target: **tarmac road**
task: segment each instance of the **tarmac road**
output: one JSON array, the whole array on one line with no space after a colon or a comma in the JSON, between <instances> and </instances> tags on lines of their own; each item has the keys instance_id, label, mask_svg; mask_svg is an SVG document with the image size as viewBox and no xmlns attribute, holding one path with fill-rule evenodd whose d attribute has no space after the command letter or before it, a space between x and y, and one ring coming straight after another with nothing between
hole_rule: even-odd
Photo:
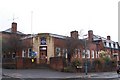
<instances>
[{"instance_id":1,"label":"tarmac road","mask_svg":"<svg viewBox=\"0 0 120 80\"><path fill-rule=\"evenodd\" d=\"M85 75L85 73L70 73L60 72L48 69L22 69L18 70L14 69L2 69L2 78L3 76L2 80L120 80L120 76L118 79L118 74L115 72L106 72L92 73L88 73L88 75Z\"/></svg>"}]
</instances>

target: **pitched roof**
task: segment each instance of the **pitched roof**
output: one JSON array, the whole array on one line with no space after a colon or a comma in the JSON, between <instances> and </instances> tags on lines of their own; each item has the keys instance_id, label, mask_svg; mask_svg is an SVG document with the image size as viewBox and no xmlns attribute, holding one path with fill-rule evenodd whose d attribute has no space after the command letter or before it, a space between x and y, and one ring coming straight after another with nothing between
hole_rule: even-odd
<instances>
[{"instance_id":1,"label":"pitched roof","mask_svg":"<svg viewBox=\"0 0 120 80\"><path fill-rule=\"evenodd\" d=\"M12 32L11 28L8 29L3 32L13 33ZM17 31L17 34L25 34L19 31Z\"/></svg>"}]
</instances>

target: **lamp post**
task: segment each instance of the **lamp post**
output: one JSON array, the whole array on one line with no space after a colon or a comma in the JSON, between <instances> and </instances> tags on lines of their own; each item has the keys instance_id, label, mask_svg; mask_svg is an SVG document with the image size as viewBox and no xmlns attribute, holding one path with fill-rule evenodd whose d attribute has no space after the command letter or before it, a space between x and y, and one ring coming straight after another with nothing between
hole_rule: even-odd
<instances>
[{"instance_id":1,"label":"lamp post","mask_svg":"<svg viewBox=\"0 0 120 80\"><path fill-rule=\"evenodd\" d=\"M87 76L88 72L87 67L88 69L87 62L87 52L86 48L87 44L86 43L86 38L85 40L84 36L88 36L87 35L83 35L83 40L84 38L85 43L84 48L85 46L85 73Z\"/></svg>"}]
</instances>

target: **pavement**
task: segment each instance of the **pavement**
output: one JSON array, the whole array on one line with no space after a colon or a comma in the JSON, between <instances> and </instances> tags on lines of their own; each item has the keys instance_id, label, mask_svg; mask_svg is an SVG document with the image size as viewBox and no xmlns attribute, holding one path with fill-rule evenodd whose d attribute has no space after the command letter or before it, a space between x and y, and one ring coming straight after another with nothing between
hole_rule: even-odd
<instances>
[{"instance_id":1,"label":"pavement","mask_svg":"<svg viewBox=\"0 0 120 80\"><path fill-rule=\"evenodd\" d=\"M85 75L85 73L71 73L61 72L49 69L16 69L18 70L14 69L2 69L2 74L0 74L2 78L18 78L21 80L27 80L28 78L28 80L32 79L30 80L34 79L36 80L36 78L41 78L43 80L43 79L45 80L49 79L48 80L52 79L51 80L55 79L68 80L66 79L76 80L83 79L87 79L89 78L90 80L94 78L94 80L100 79L103 80L120 80L120 75L119 75L115 72L102 72L92 73L88 73L88 75ZM3 79L5 80L7 79Z\"/></svg>"}]
</instances>

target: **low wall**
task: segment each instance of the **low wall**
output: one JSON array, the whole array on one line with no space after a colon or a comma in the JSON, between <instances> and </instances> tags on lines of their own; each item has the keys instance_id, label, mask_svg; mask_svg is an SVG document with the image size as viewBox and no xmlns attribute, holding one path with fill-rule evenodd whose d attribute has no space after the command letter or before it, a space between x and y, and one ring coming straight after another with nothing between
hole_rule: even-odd
<instances>
[{"instance_id":1,"label":"low wall","mask_svg":"<svg viewBox=\"0 0 120 80\"><path fill-rule=\"evenodd\" d=\"M50 67L53 69L60 71L64 68L65 64L65 58L63 57L51 57L50 60Z\"/></svg>"}]
</instances>

